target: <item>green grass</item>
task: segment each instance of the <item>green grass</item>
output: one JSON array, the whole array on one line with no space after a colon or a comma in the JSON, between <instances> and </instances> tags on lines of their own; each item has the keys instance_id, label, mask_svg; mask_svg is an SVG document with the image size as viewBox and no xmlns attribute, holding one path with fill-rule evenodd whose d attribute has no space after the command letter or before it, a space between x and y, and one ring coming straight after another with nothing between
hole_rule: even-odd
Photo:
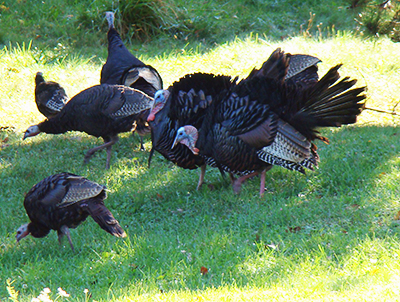
<instances>
[{"instance_id":1,"label":"green grass","mask_svg":"<svg viewBox=\"0 0 400 302\"><path fill-rule=\"evenodd\" d=\"M261 301L265 300L280 301L356 301L397 300L399 289L400 225L396 215L399 211L399 193L398 180L400 173L398 117L365 111L357 125L322 131L331 141L330 145L318 144L321 160L320 169L305 176L276 167L267 173L267 192L263 198L258 197L259 178L247 182L239 196L234 195L227 179L221 179L217 170L207 170L205 187L200 191L195 190L199 171L187 171L174 166L156 153L151 169L147 167L148 152L140 152L138 140L125 133L113 150L110 170L104 170L105 152L96 155L88 165L82 165L84 153L101 141L77 132L54 136L43 134L22 142L22 133L30 125L43 120L33 101L33 74L40 69L50 79L60 81L70 96L98 82L101 65L95 60L71 56L50 63L34 59L38 52L26 46L3 49L0 55L0 79L4 79L0 91L0 126L10 128L0 131L0 239L0 281L0 301L13 296L15 301L29 301L47 287L51 290L50 297L59 301ZM387 39L365 40L338 33L336 37L325 40L294 38L280 43L259 38L255 36L223 44L208 51L188 48L154 57L142 56L146 61L156 67L168 85L186 73L200 71L246 76L253 67L258 67L278 45L288 52L313 54L322 59L320 70L322 74L335 64L344 63L341 73L359 79L359 85L368 85L368 106L391 110L397 102L399 70L398 47ZM128 239L119 239L106 234L90 219L71 233L76 250L74 254L66 241L60 248L55 232L42 239L27 238L16 245L14 235L17 228L28 220L22 204L24 194L36 183L47 176L63 170L82 175L107 186L109 190L106 203L128 233ZM56 293L59 286L71 296L65 299ZM199 273L202 266L209 268L206 275ZM147 139L146 150L150 150L151 142Z\"/></svg>"},{"instance_id":2,"label":"green grass","mask_svg":"<svg viewBox=\"0 0 400 302\"><path fill-rule=\"evenodd\" d=\"M101 57L105 55L105 47L107 24L104 18L104 11L111 10L116 11L116 25L125 40L133 44L135 48L140 48L144 41L148 44L155 45L158 53L162 53L167 49L183 48L186 44L197 45L200 40L204 46L211 47L239 37L243 39L251 33L255 33L279 40L300 34L329 36L333 29L351 31L358 34L360 25L354 20L360 9L347 9L350 2L345 0L331 1L318 1L314 0L290 1L234 0L202 1L200 6L198 0L177 0L169 1L151 0L129 1L100 0L66 1L55 0L37 1L17 0L0 3L0 46L29 41L33 40L33 47L43 50L51 51L61 45L71 53L90 54ZM148 49L148 51L154 54L154 50Z\"/></svg>"},{"instance_id":3,"label":"green grass","mask_svg":"<svg viewBox=\"0 0 400 302\"><path fill-rule=\"evenodd\" d=\"M323 61L319 66L321 76L334 65L342 62L341 75L359 79L358 86L368 85L367 106L391 111L398 103L400 62L397 45L386 38L375 39L363 37L353 19L357 11L345 9L350 1L278 1L206 1L199 5L197 0L158 2L159 33L148 23L152 35L137 35L139 21L128 22L132 8L124 1L99 0L91 1L32 1L19 0L0 3L0 169L0 301L30 301L46 288L50 288L49 299L60 301L378 301L398 301L400 279L399 160L399 119L395 116L365 110L356 125L322 131L331 140L330 145L318 143L321 160L320 169L305 176L276 167L267 173L267 191L263 199L258 196L259 177L246 182L240 195L234 195L227 179L222 179L218 171L208 168L205 185L201 191L195 191L199 172L180 169L156 154L151 169L147 167L148 151L140 152L138 139L126 132L114 148L110 170L104 170L106 156L104 152L95 155L88 165L82 165L84 152L100 143L98 139L76 132L56 136L43 134L22 142L24 129L43 120L34 103L34 74L41 70L47 79L60 82L70 97L84 89L99 82L101 65L106 59L106 23L103 17L105 10L116 10L117 24L130 50L159 71L166 87L185 74L200 71L244 77L255 67L259 67L274 49L281 46L286 52L314 54ZM72 252L66 241L60 248L54 231L41 240L29 237L16 245L14 236L17 228L28 220L22 204L25 193L44 177L63 171L75 173L107 186L109 191L106 203L129 235L126 239L114 238L99 228L91 218L71 233L76 252ZM56 291L61 288L71 295L65 298ZM310 12L316 14L309 28ZM201 274L201 266L209 269L206 275ZM150 150L151 142L147 138L146 149ZM44 301L47 294L38 297Z\"/></svg>"}]
</instances>

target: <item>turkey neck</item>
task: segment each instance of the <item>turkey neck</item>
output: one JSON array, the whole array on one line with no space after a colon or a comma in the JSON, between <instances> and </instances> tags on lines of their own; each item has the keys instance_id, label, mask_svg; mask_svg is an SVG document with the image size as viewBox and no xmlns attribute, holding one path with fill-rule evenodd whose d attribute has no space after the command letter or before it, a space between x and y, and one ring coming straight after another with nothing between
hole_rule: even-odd
<instances>
[{"instance_id":1,"label":"turkey neck","mask_svg":"<svg viewBox=\"0 0 400 302\"><path fill-rule=\"evenodd\" d=\"M133 55L131 54L124 44L118 32L115 28L110 28L107 35L108 37L108 54L107 61L111 60L113 64L118 64L118 66L113 66L113 69L122 68L121 73L132 66L145 66L145 64L138 59Z\"/></svg>"},{"instance_id":2,"label":"turkey neck","mask_svg":"<svg viewBox=\"0 0 400 302\"><path fill-rule=\"evenodd\" d=\"M75 119L72 118L68 119L63 119L61 118L65 115L61 113L54 117L46 120L37 125L42 133L43 132L50 134L59 134L64 133L68 131L74 130L74 123Z\"/></svg>"},{"instance_id":3,"label":"turkey neck","mask_svg":"<svg viewBox=\"0 0 400 302\"><path fill-rule=\"evenodd\" d=\"M36 223L30 222L28 225L28 230L33 237L37 238L41 238L46 236L50 231L50 229L46 227Z\"/></svg>"},{"instance_id":4,"label":"turkey neck","mask_svg":"<svg viewBox=\"0 0 400 302\"><path fill-rule=\"evenodd\" d=\"M36 86L40 84L41 83L45 82L44 77L41 75L36 75L35 80L35 82Z\"/></svg>"}]
</instances>

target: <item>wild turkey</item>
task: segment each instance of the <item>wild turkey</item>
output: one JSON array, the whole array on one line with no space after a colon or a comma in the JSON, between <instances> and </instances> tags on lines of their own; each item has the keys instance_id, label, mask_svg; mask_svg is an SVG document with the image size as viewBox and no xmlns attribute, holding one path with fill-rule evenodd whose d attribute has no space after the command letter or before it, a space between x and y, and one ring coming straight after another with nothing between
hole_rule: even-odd
<instances>
[{"instance_id":1,"label":"wild turkey","mask_svg":"<svg viewBox=\"0 0 400 302\"><path fill-rule=\"evenodd\" d=\"M106 17L109 27L107 35L108 41L108 55L106 63L102 66L100 84L118 84L131 87L141 91L152 97L154 97L155 92L163 88L162 79L156 69L149 65L144 64L144 63L131 54L124 44L118 32L114 26L114 12L106 12ZM139 134L141 143L141 149L144 150L143 141L143 136L150 133L149 125L146 120L149 111L143 111L141 115L136 121L136 127L133 129Z\"/></svg>"},{"instance_id":2,"label":"wild turkey","mask_svg":"<svg viewBox=\"0 0 400 302\"><path fill-rule=\"evenodd\" d=\"M65 105L68 100L67 96L64 89L57 83L52 81L45 81L42 72L37 72L35 78L35 100L38 109L42 114L48 118L54 117L57 113L58 114Z\"/></svg>"},{"instance_id":3,"label":"wild turkey","mask_svg":"<svg viewBox=\"0 0 400 302\"><path fill-rule=\"evenodd\" d=\"M273 78L259 76L247 79L233 86L229 92L217 96L209 108L200 128L189 125L181 127L178 131L172 147L180 142L188 147L194 153L203 156L206 162L211 162L221 169L230 173L233 180L233 187L235 192L239 192L242 182L246 179L261 172L260 194L264 193L265 183L265 172L275 165L305 173L304 167L311 170L318 166L319 157L316 151L316 147L311 141L317 139L328 142L327 138L319 135L317 127L339 127L344 124L353 124L364 107L364 88L349 89L355 85L356 80L351 80L347 77L338 82L340 77L338 71L341 65L334 66L321 80L305 89L300 86L288 90L285 79L291 54L285 54L278 48L264 65L271 66L270 74L274 74ZM239 175L238 179L234 180L232 175Z\"/></svg>"},{"instance_id":4,"label":"wild turkey","mask_svg":"<svg viewBox=\"0 0 400 302\"><path fill-rule=\"evenodd\" d=\"M152 129L152 138L153 148L159 152L167 159L186 169L194 169L200 166L201 171L197 189L201 187L204 179L206 164L203 157L187 152L189 150L181 145L177 145L171 149L171 146L174 141L177 130L182 126L187 125L191 125L198 128L200 127L207 109L218 95L224 93L236 85L237 79L233 79L228 76L219 76L197 73L198 74L188 75L182 78L166 90L160 91L156 93L154 103L151 112L148 117L148 120ZM306 55L292 55L293 59L289 65L285 80L287 84L292 90L296 87L307 87L312 85L318 81L317 67L316 64L321 61L318 58ZM255 77L274 76L274 64L267 60L260 69L253 69L245 81ZM215 166L215 162L208 160L209 165ZM220 168L221 173L224 170ZM150 153L150 161L152 153Z\"/></svg>"},{"instance_id":5,"label":"wild turkey","mask_svg":"<svg viewBox=\"0 0 400 302\"><path fill-rule=\"evenodd\" d=\"M210 74L198 73L187 75L176 82L166 90L158 91L155 96L156 105L154 105L152 110L148 117L152 135L152 150L156 150L169 160L181 167L188 169L195 169L201 166L201 174L198 186L199 189L203 181L205 170L205 163L203 158L192 153L184 146L180 145L171 150L171 145L179 128L187 123L200 127L207 107L211 105L213 95L217 95L222 91L229 88L232 84L232 79L228 76L218 76ZM151 151L149 159L150 164L152 153Z\"/></svg>"},{"instance_id":6,"label":"wild turkey","mask_svg":"<svg viewBox=\"0 0 400 302\"><path fill-rule=\"evenodd\" d=\"M111 149L112 145L118 141L118 133L131 131L133 123L142 112L149 109L153 101L149 96L140 91L121 85L110 85L104 84L91 87L74 96L56 116L28 128L25 133L23 139L36 135L42 132L50 134L60 134L69 131L80 131L96 137L103 137L104 144L89 150L85 156L85 162L86 164L95 152L107 148L107 156L106 169L110 167Z\"/></svg>"},{"instance_id":7,"label":"wild turkey","mask_svg":"<svg viewBox=\"0 0 400 302\"><path fill-rule=\"evenodd\" d=\"M60 244L63 236L66 235L73 251L74 249L70 234L69 228L75 228L83 222L90 215L100 227L109 233L117 237L126 237L126 234L112 214L103 203L106 196L105 187L80 176L70 173L65 172L53 175L44 179L31 188L24 198L24 206L31 221L27 224L22 225L17 231L16 238L18 243L23 238L30 234L36 238L41 238L46 236L52 229L57 231Z\"/></svg>"}]
</instances>

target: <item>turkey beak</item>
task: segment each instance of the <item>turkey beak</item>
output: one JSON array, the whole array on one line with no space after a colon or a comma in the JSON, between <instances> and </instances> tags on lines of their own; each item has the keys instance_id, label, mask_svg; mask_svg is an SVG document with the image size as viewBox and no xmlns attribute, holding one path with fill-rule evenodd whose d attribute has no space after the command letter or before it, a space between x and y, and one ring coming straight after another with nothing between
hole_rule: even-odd
<instances>
[{"instance_id":1,"label":"turkey beak","mask_svg":"<svg viewBox=\"0 0 400 302\"><path fill-rule=\"evenodd\" d=\"M178 138L176 137L171 148L172 149L179 143Z\"/></svg>"},{"instance_id":2,"label":"turkey beak","mask_svg":"<svg viewBox=\"0 0 400 302\"><path fill-rule=\"evenodd\" d=\"M29 133L27 131L24 133L23 140L25 140L28 136L29 138Z\"/></svg>"}]
</instances>

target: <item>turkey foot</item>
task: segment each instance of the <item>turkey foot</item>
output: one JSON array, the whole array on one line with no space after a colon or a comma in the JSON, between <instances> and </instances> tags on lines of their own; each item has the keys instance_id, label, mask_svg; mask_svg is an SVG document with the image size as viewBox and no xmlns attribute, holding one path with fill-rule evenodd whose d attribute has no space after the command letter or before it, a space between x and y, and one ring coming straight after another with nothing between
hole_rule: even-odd
<instances>
[{"instance_id":1,"label":"turkey foot","mask_svg":"<svg viewBox=\"0 0 400 302\"><path fill-rule=\"evenodd\" d=\"M249 178L255 176L259 174L259 172L257 171L240 177L236 179L235 180L232 174L230 174L231 180L233 180L232 184L233 188L235 194L239 194L240 192L242 183Z\"/></svg>"}]
</instances>

